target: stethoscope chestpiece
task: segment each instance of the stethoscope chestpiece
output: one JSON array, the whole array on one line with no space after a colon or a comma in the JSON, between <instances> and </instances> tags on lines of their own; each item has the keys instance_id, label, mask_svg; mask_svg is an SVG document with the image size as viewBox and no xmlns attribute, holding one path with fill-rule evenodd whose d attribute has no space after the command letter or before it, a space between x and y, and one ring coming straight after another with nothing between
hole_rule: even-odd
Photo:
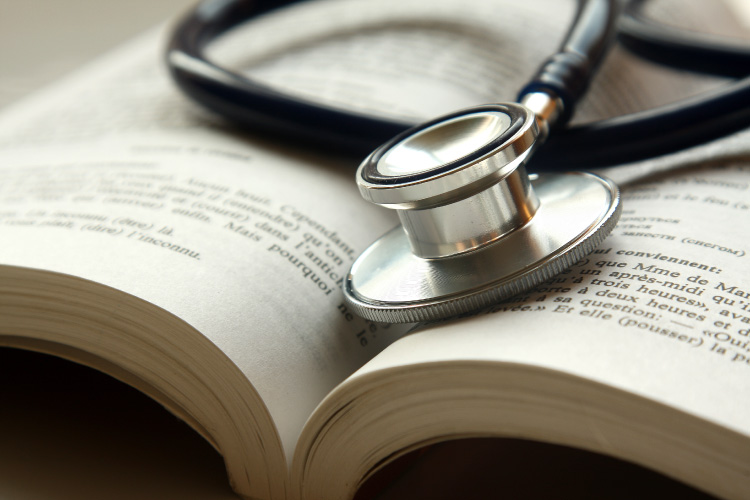
<instances>
[{"instance_id":1,"label":"stethoscope chestpiece","mask_svg":"<svg viewBox=\"0 0 750 500\"><path fill-rule=\"evenodd\" d=\"M541 137L535 114L521 104L493 104L471 108L447 115L404 132L374 151L357 169L357 183L365 200L396 210L402 223L372 244L354 263L344 285L344 297L352 309L367 320L390 323L430 321L478 310L524 291L564 271L593 250L613 228L619 217L619 191L613 182L590 173L576 172L527 176L525 164Z\"/></svg>"}]
</instances>

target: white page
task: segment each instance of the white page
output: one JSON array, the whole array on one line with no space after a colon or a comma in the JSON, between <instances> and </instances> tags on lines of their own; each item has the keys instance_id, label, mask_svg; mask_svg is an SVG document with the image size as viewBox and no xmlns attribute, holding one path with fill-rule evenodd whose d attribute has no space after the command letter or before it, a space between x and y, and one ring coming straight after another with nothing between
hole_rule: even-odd
<instances>
[{"instance_id":1,"label":"white page","mask_svg":"<svg viewBox=\"0 0 750 500\"><path fill-rule=\"evenodd\" d=\"M625 187L622 220L600 248L567 271L532 290L471 317L424 326L392 344L334 390L316 410L296 452L294 491L303 496L345 498L365 476L398 454L438 441L479 436L501 436L540 440L589 449L639 463L720 496L741 497L750 467L746 443L750 433L747 416L750 411L750 269L747 265L750 240L745 229L750 221L750 173L747 163L750 133L745 132L693 152L697 163L684 162L685 153L676 156L684 168L648 177ZM332 483L330 469L349 479ZM713 159L703 163L698 159L713 152ZM336 452L346 442L346 451Z\"/></svg>"},{"instance_id":2,"label":"white page","mask_svg":"<svg viewBox=\"0 0 750 500\"><path fill-rule=\"evenodd\" d=\"M558 48L575 10L575 1L535 0L525 2L469 0L435 0L428 2L402 2L395 0L325 0L303 3L273 14L252 29L241 27L221 40L208 53L218 62L294 95L322 100L332 105L412 121L423 120L464 107L483 103L513 101L544 60ZM645 109L698 92L711 84L713 79L701 77L675 78L674 72L639 60L616 45L605 59L576 115L576 121L583 122ZM654 16L690 28L726 24L727 12L720 3L709 10L701 0L690 0L671 5L658 5Z\"/></svg>"},{"instance_id":3,"label":"white page","mask_svg":"<svg viewBox=\"0 0 750 500\"><path fill-rule=\"evenodd\" d=\"M716 159L714 168L682 170L626 188L621 222L596 252L566 272L520 298L496 306L491 313L431 327L398 341L361 370L360 374L393 366L437 361L480 360L528 364L581 376L659 401L748 435L750 431L746 416L750 410L750 377L750 298L748 294L750 245L746 228L750 218L750 174L743 156L729 156L726 160ZM747 150L748 133L742 136Z\"/></svg>"},{"instance_id":4,"label":"white page","mask_svg":"<svg viewBox=\"0 0 750 500\"><path fill-rule=\"evenodd\" d=\"M193 325L219 347L242 369L268 406L288 453L293 447L303 423L316 404L335 385L386 344L393 336L376 334L378 328L341 312L340 282L353 259L373 237L394 225L392 214L379 211L361 199L353 182L353 164L325 165L319 157L295 155L253 145L247 140L205 130L205 122L193 121L158 65L160 43L151 35L127 50L4 115L1 135L7 146L0 167L2 202L0 262L8 264L54 270L101 282L158 305ZM127 74L140 78L116 82Z\"/></svg>"}]
</instances>

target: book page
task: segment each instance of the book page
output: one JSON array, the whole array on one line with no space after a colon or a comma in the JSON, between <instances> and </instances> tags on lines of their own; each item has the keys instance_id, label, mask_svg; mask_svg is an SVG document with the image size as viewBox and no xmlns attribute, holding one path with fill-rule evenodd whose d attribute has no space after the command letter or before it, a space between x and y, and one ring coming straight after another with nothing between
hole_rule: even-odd
<instances>
[{"instance_id":1,"label":"book page","mask_svg":"<svg viewBox=\"0 0 750 500\"><path fill-rule=\"evenodd\" d=\"M0 141L4 146L0 169L0 264L41 269L82 277L117 289L159 306L200 331L240 368L265 403L279 436L264 436L264 446L248 452L279 457L291 453L304 421L327 392L406 328L372 324L352 315L343 304L340 286L352 261L375 236L395 225L394 217L362 200L353 181L355 163L301 153L278 144L267 144L203 118L173 89L161 64L162 35L152 34L46 92L12 108L0 118ZM245 471L260 482L285 482L284 473L266 479L259 471Z\"/></svg>"},{"instance_id":2,"label":"book page","mask_svg":"<svg viewBox=\"0 0 750 500\"><path fill-rule=\"evenodd\" d=\"M575 10L575 1L535 0L527 2L501 2L440 0L425 2L325 0L301 4L272 15L252 29L241 27L221 39L209 53L213 60L294 95L320 100L334 106L414 122L477 104L513 101L544 60L559 46ZM677 78L669 70L641 61L616 46L605 59L576 115L576 121L584 122L646 109L697 93L715 83L715 79L703 77ZM657 4L653 17L689 28L719 26L725 34L729 14L720 4L709 10L701 0Z\"/></svg>"},{"instance_id":3,"label":"book page","mask_svg":"<svg viewBox=\"0 0 750 500\"><path fill-rule=\"evenodd\" d=\"M713 152L713 158L641 178L623 185L623 214L612 234L590 256L533 290L467 318L426 325L394 343L332 392L312 417L321 427L308 426L298 449L295 476L308 478L294 486L306 496L347 497L344 487L330 487L329 468L358 481L394 455L438 441L475 436L504 436L546 441L597 451L644 465L722 497L741 497L748 487L750 426L748 422L750 381L750 239L745 229L750 221L750 134L746 132L694 152L696 158ZM346 441L352 449L341 456L330 455Z\"/></svg>"},{"instance_id":4,"label":"book page","mask_svg":"<svg viewBox=\"0 0 750 500\"><path fill-rule=\"evenodd\" d=\"M663 402L750 435L746 416L750 409L748 399L738 396L750 390L748 374L750 367L750 269L747 265L750 249L750 240L744 228L750 220L750 171L746 157L719 158L705 168L700 165L646 179L625 187L623 195L624 212L616 229L597 250L575 266L524 295L498 305L473 318L427 327L392 346L364 371L392 363L461 358L527 363L568 372L610 384Z\"/></svg>"}]
</instances>

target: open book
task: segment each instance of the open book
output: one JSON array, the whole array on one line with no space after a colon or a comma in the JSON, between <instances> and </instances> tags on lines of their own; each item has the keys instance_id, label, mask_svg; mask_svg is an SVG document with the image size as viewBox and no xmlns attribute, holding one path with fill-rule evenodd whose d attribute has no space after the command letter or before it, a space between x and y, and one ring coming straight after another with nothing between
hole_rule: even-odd
<instances>
[{"instance_id":1,"label":"open book","mask_svg":"<svg viewBox=\"0 0 750 500\"><path fill-rule=\"evenodd\" d=\"M746 229L750 214L750 135L742 134L670 157L605 172L623 185L624 211L619 225L594 254L544 285L471 318L432 325L381 325L359 319L342 304L341 282L357 253L396 223L393 215L361 201L353 179L355 160L264 140L237 130L193 105L173 88L161 63L162 32L144 37L49 90L4 111L0 121L0 344L52 353L105 371L151 396L202 434L223 456L234 489L244 497L268 499L349 499L366 478L396 457L430 443L464 437L516 437L574 446L638 463L717 495L738 498L750 490L750 238ZM573 6L552 0L497 5L482 1L356 2L346 1L306 4L270 17L218 44L215 57L292 91L319 95L330 101L417 120L469 104L510 99L541 58L555 47ZM581 119L611 116L688 95L716 82L675 77L617 51L609 58L581 110ZM681 21L727 15L698 2L680 2ZM518 45L531 29L543 35Z\"/></svg>"}]
</instances>

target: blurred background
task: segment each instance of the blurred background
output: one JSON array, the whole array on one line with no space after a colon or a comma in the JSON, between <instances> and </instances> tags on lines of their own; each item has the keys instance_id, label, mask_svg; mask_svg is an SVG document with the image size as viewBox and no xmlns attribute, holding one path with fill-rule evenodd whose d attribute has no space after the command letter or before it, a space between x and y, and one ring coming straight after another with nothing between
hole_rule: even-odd
<instances>
[{"instance_id":1,"label":"blurred background","mask_svg":"<svg viewBox=\"0 0 750 500\"><path fill-rule=\"evenodd\" d=\"M195 2L191 0L130 0L126 1L108 0L0 0L0 108L72 70L130 38L161 22L172 20Z\"/></svg>"}]
</instances>

